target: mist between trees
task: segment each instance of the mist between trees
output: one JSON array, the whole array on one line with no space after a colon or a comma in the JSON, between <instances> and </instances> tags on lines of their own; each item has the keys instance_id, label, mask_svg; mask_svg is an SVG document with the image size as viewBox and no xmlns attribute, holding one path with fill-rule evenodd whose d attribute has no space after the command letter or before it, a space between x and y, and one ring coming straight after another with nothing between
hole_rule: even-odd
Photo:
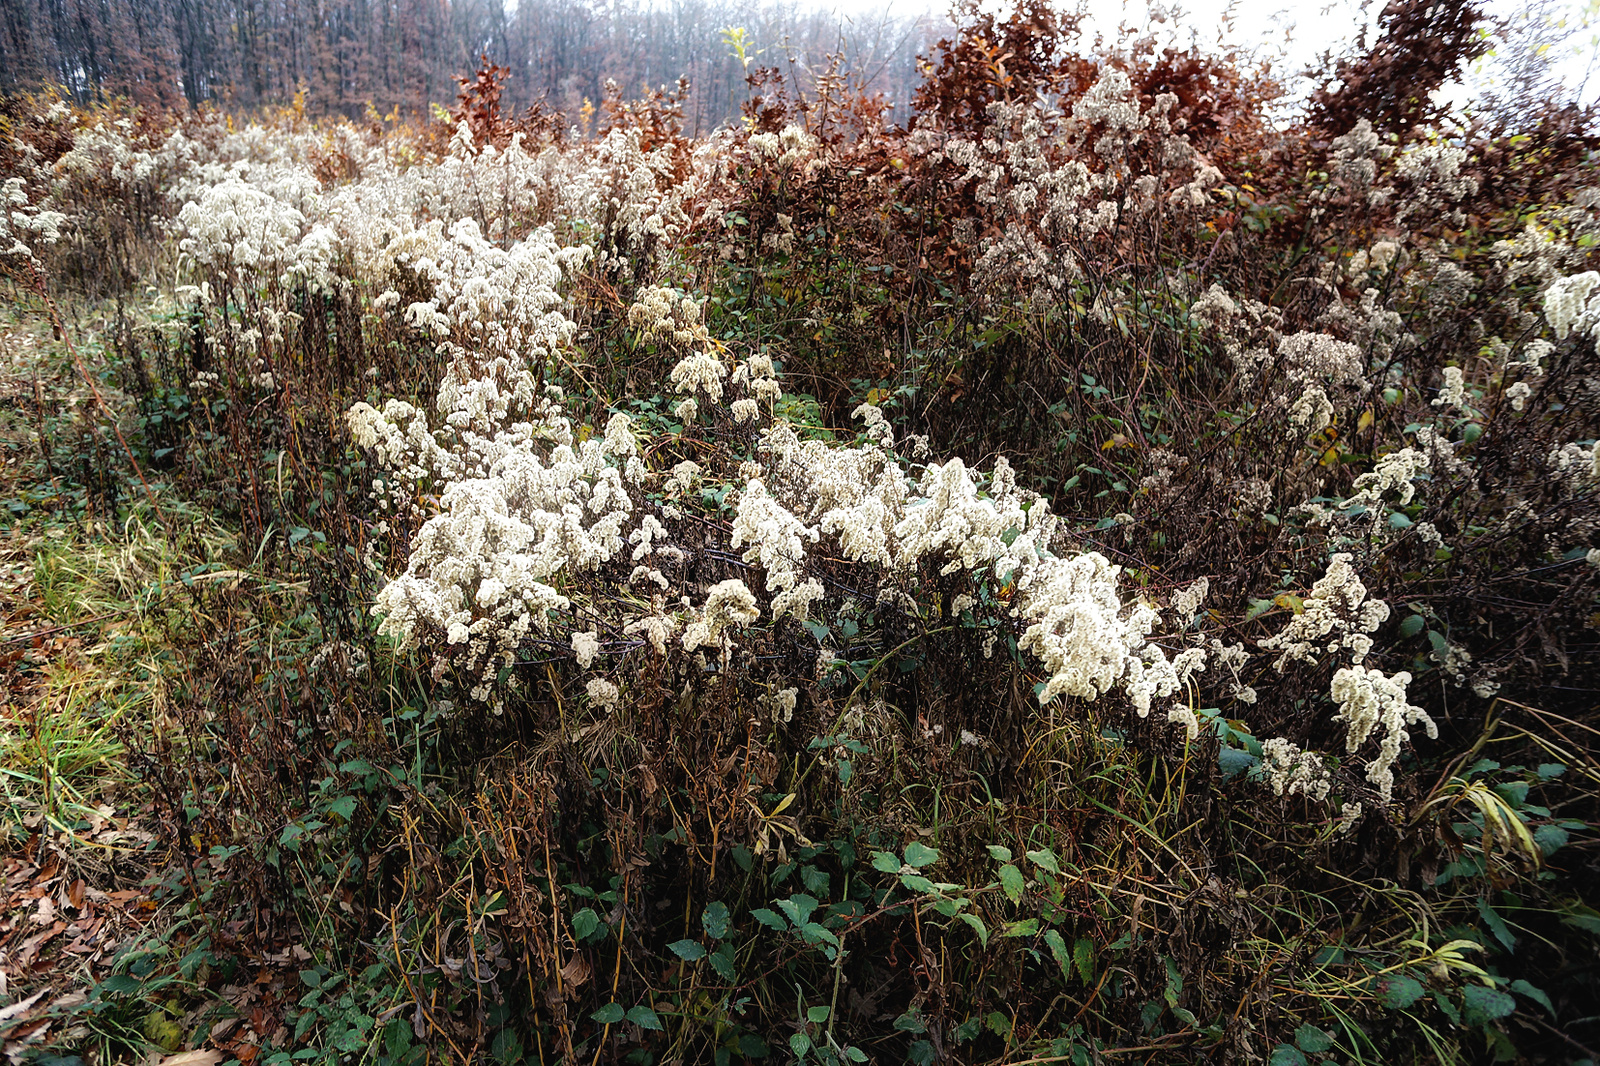
<instances>
[{"instance_id":1,"label":"mist between trees","mask_svg":"<svg viewBox=\"0 0 1600 1066\"><path fill-rule=\"evenodd\" d=\"M747 67L775 66L803 86L833 53L844 57L841 69L905 110L921 77L916 61L947 24L931 17L864 16L851 20L789 2L761 6L701 0L600 5L577 0L445 0L134 0L0 0L0 92L60 86L80 105L123 96L143 106L216 105L246 108L299 102L313 114L358 117L371 105L381 112L427 113L429 104L454 99L454 75L477 66L481 55L508 69L503 104L518 110L538 103L578 121L586 100L598 103L611 79L630 95L688 78L684 131L697 136L738 115Z\"/></svg>"}]
</instances>

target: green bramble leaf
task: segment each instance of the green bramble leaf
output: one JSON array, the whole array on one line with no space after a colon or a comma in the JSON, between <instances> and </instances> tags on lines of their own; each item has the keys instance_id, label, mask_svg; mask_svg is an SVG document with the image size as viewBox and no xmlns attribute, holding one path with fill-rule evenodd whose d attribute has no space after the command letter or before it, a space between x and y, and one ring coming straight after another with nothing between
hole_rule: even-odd
<instances>
[{"instance_id":1,"label":"green bramble leaf","mask_svg":"<svg viewBox=\"0 0 1600 1066\"><path fill-rule=\"evenodd\" d=\"M611 1025L621 1022L625 1017L625 1009L618 1003L612 1002L593 1012L590 1017L595 1021L604 1025Z\"/></svg>"},{"instance_id":2,"label":"green bramble leaf","mask_svg":"<svg viewBox=\"0 0 1600 1066\"><path fill-rule=\"evenodd\" d=\"M1326 1032L1307 1023L1300 1026L1296 1031L1294 1037L1296 1046L1308 1054L1316 1054L1328 1051L1333 1047L1333 1042Z\"/></svg>"},{"instance_id":3,"label":"green bramble leaf","mask_svg":"<svg viewBox=\"0 0 1600 1066\"><path fill-rule=\"evenodd\" d=\"M668 944L669 949L680 958L688 962L695 962L705 957L706 953L704 946L693 940L684 939Z\"/></svg>"},{"instance_id":4,"label":"green bramble leaf","mask_svg":"<svg viewBox=\"0 0 1600 1066\"><path fill-rule=\"evenodd\" d=\"M906 845L904 852L905 864L917 869L921 869L939 860L939 852L935 849L917 842L913 842Z\"/></svg>"},{"instance_id":5,"label":"green bramble leaf","mask_svg":"<svg viewBox=\"0 0 1600 1066\"><path fill-rule=\"evenodd\" d=\"M1269 1057L1269 1066L1308 1066L1308 1061L1303 1053L1297 1048L1288 1044L1281 1044L1274 1048Z\"/></svg>"},{"instance_id":6,"label":"green bramble leaf","mask_svg":"<svg viewBox=\"0 0 1600 1066\"><path fill-rule=\"evenodd\" d=\"M1481 985L1468 985L1461 991L1469 1022L1478 1024L1506 1017L1515 1012L1516 1006L1514 998L1507 993Z\"/></svg>"},{"instance_id":7,"label":"green bramble leaf","mask_svg":"<svg viewBox=\"0 0 1600 1066\"><path fill-rule=\"evenodd\" d=\"M999 868L998 873L999 881L1006 896L1014 903L1019 901L1025 889L1025 882L1021 871L1014 865L1008 863Z\"/></svg>"},{"instance_id":8,"label":"green bramble leaf","mask_svg":"<svg viewBox=\"0 0 1600 1066\"><path fill-rule=\"evenodd\" d=\"M779 932L785 932L789 927L782 916L767 908L756 908L749 913L761 924Z\"/></svg>"},{"instance_id":9,"label":"green bramble leaf","mask_svg":"<svg viewBox=\"0 0 1600 1066\"><path fill-rule=\"evenodd\" d=\"M1054 874L1061 874L1058 861L1051 848L1026 852L1026 857L1037 866Z\"/></svg>"},{"instance_id":10,"label":"green bramble leaf","mask_svg":"<svg viewBox=\"0 0 1600 1066\"><path fill-rule=\"evenodd\" d=\"M730 911L726 905L718 900L707 905L702 915L702 923L707 935L714 939L720 939L727 935L730 923Z\"/></svg>"},{"instance_id":11,"label":"green bramble leaf","mask_svg":"<svg viewBox=\"0 0 1600 1066\"><path fill-rule=\"evenodd\" d=\"M572 926L574 935L578 941L583 942L588 940L600 926L601 922L596 912L591 908L585 907L573 915Z\"/></svg>"},{"instance_id":12,"label":"green bramble leaf","mask_svg":"<svg viewBox=\"0 0 1600 1066\"><path fill-rule=\"evenodd\" d=\"M1093 942L1087 938L1078 938L1074 944L1073 953L1074 961L1079 975L1083 982L1087 985L1092 983L1094 974L1095 952Z\"/></svg>"},{"instance_id":13,"label":"green bramble leaf","mask_svg":"<svg viewBox=\"0 0 1600 1066\"><path fill-rule=\"evenodd\" d=\"M640 1005L628 1010L625 1016L626 1020L644 1029L656 1031L662 1031L663 1027L659 1017L655 1011L647 1006Z\"/></svg>"},{"instance_id":14,"label":"green bramble leaf","mask_svg":"<svg viewBox=\"0 0 1600 1066\"><path fill-rule=\"evenodd\" d=\"M1403 974L1392 974L1379 979L1377 983L1377 990L1381 1001L1386 1008L1397 1010L1408 1008L1424 995L1424 986L1413 977Z\"/></svg>"},{"instance_id":15,"label":"green bramble leaf","mask_svg":"<svg viewBox=\"0 0 1600 1066\"><path fill-rule=\"evenodd\" d=\"M1510 989L1538 1003L1553 1017L1556 1015L1551 1001L1546 993L1525 980L1519 979L1511 982Z\"/></svg>"}]
</instances>

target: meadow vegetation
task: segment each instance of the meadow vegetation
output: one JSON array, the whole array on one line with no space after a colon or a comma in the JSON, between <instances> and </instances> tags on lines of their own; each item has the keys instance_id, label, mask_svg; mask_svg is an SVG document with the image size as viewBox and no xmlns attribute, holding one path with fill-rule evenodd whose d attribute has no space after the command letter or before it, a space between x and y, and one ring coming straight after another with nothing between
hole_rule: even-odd
<instances>
[{"instance_id":1,"label":"meadow vegetation","mask_svg":"<svg viewBox=\"0 0 1600 1066\"><path fill-rule=\"evenodd\" d=\"M6 879L0 1033L11 1061L107 1063L197 1048L209 1063L506 1063L1589 1062L1600 1043L1600 633L1600 176L1594 115L1546 102L1462 120L1429 95L1483 47L1468 6L1402 0L1289 119L1277 83L1246 61L1132 39L1091 51L1075 16L1026 0L1008 15L967 10L931 55L906 128L841 74L796 91L780 71L751 68L743 122L691 140L674 95L607 98L590 137L501 106L495 67L467 81L447 122L72 106L41 93L0 103L0 255L9 288L0 412Z\"/></svg>"}]
</instances>

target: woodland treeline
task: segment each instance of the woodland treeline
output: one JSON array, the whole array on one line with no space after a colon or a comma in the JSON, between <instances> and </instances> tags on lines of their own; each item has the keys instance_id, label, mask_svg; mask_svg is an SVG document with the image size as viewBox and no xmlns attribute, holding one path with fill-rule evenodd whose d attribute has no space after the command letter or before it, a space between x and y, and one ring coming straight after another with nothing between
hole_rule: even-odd
<instances>
[{"instance_id":1,"label":"woodland treeline","mask_svg":"<svg viewBox=\"0 0 1600 1066\"><path fill-rule=\"evenodd\" d=\"M360 117L369 105L384 113L427 113L428 104L455 99L455 74L475 68L481 55L509 70L502 103L518 109L536 105L576 118L586 100L599 102L610 79L630 96L687 78L691 89L684 101L685 132L704 133L738 112L748 68L774 66L803 85L829 66L829 56L843 57L837 69L904 109L921 79L916 58L943 30L943 22L926 17L845 18L783 2L756 9L728 0L595 3L583 0L300 0L0 0L0 93L55 87L83 106L118 97L159 109L210 104L241 109L290 103L301 91L303 107L316 114ZM742 42L728 36L733 28L744 29Z\"/></svg>"}]
</instances>

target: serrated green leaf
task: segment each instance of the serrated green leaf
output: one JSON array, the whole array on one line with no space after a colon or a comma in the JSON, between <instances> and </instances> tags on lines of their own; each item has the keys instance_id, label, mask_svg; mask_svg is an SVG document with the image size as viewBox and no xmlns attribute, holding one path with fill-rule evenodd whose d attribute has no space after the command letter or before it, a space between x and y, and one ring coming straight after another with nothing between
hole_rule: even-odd
<instances>
[{"instance_id":1,"label":"serrated green leaf","mask_svg":"<svg viewBox=\"0 0 1600 1066\"><path fill-rule=\"evenodd\" d=\"M1000 935L1004 938L1030 936L1037 935L1039 924L1038 918L1030 918L1006 925Z\"/></svg>"},{"instance_id":2,"label":"serrated green leaf","mask_svg":"<svg viewBox=\"0 0 1600 1066\"><path fill-rule=\"evenodd\" d=\"M707 956L707 960L719 977L728 982L736 982L738 977L735 961L735 953L734 946L728 942L723 942L718 949Z\"/></svg>"},{"instance_id":3,"label":"serrated green leaf","mask_svg":"<svg viewBox=\"0 0 1600 1066\"><path fill-rule=\"evenodd\" d=\"M782 916L767 908L757 908L750 911L751 916L761 924L779 932L785 932L789 927Z\"/></svg>"},{"instance_id":4,"label":"serrated green leaf","mask_svg":"<svg viewBox=\"0 0 1600 1066\"><path fill-rule=\"evenodd\" d=\"M1087 938L1078 938L1075 942L1073 950L1074 963L1081 979L1086 985L1092 983L1094 975L1095 952L1093 942Z\"/></svg>"},{"instance_id":5,"label":"serrated green leaf","mask_svg":"<svg viewBox=\"0 0 1600 1066\"><path fill-rule=\"evenodd\" d=\"M1493 909L1486 900L1479 898L1476 902L1478 913L1493 936L1509 951L1514 950L1516 942L1516 938L1502 918Z\"/></svg>"},{"instance_id":6,"label":"serrated green leaf","mask_svg":"<svg viewBox=\"0 0 1600 1066\"><path fill-rule=\"evenodd\" d=\"M1280 1044L1274 1048L1269 1057L1269 1066L1308 1066L1308 1062L1304 1054L1297 1048L1288 1044Z\"/></svg>"},{"instance_id":7,"label":"serrated green leaf","mask_svg":"<svg viewBox=\"0 0 1600 1066\"><path fill-rule=\"evenodd\" d=\"M1014 865L1008 863L1000 867L998 871L999 881L1006 896L1014 903L1019 901L1025 889L1025 880L1020 870Z\"/></svg>"},{"instance_id":8,"label":"serrated green leaf","mask_svg":"<svg viewBox=\"0 0 1600 1066\"><path fill-rule=\"evenodd\" d=\"M932 894L936 892L934 884L929 878L916 874L906 873L900 875L900 881L904 887L913 892L927 894Z\"/></svg>"},{"instance_id":9,"label":"serrated green leaf","mask_svg":"<svg viewBox=\"0 0 1600 1066\"><path fill-rule=\"evenodd\" d=\"M1382 978L1378 983L1378 991L1381 1001L1386 1008L1398 1010L1408 1008L1423 996L1424 986L1414 978L1404 974L1393 974Z\"/></svg>"},{"instance_id":10,"label":"serrated green leaf","mask_svg":"<svg viewBox=\"0 0 1600 1066\"><path fill-rule=\"evenodd\" d=\"M708 936L719 940L726 936L729 928L731 915L728 907L720 901L715 901L707 905L702 915L702 924Z\"/></svg>"},{"instance_id":11,"label":"serrated green leaf","mask_svg":"<svg viewBox=\"0 0 1600 1066\"><path fill-rule=\"evenodd\" d=\"M1545 992L1521 978L1512 982L1510 988L1514 991L1540 1004L1553 1018L1555 1014L1551 1000Z\"/></svg>"},{"instance_id":12,"label":"serrated green leaf","mask_svg":"<svg viewBox=\"0 0 1600 1066\"><path fill-rule=\"evenodd\" d=\"M1026 857L1037 866L1050 872L1059 875L1060 871L1058 860L1050 848L1026 852Z\"/></svg>"},{"instance_id":13,"label":"serrated green leaf","mask_svg":"<svg viewBox=\"0 0 1600 1066\"><path fill-rule=\"evenodd\" d=\"M1333 1042L1326 1032L1308 1023L1301 1025L1294 1034L1294 1040L1297 1047L1308 1054L1315 1054L1329 1051L1333 1046Z\"/></svg>"},{"instance_id":14,"label":"serrated green leaf","mask_svg":"<svg viewBox=\"0 0 1600 1066\"><path fill-rule=\"evenodd\" d=\"M612 1002L593 1012L590 1017L598 1023L607 1025L619 1023L625 1018L625 1010L621 1004Z\"/></svg>"},{"instance_id":15,"label":"serrated green leaf","mask_svg":"<svg viewBox=\"0 0 1600 1066\"><path fill-rule=\"evenodd\" d=\"M1403 620L1399 628L1400 637L1410 638L1415 636L1422 631L1426 624L1424 617L1414 613Z\"/></svg>"},{"instance_id":16,"label":"serrated green leaf","mask_svg":"<svg viewBox=\"0 0 1600 1066\"><path fill-rule=\"evenodd\" d=\"M704 946L693 940L684 939L668 944L669 950L685 961L692 962L698 961L706 956L706 951Z\"/></svg>"},{"instance_id":17,"label":"serrated green leaf","mask_svg":"<svg viewBox=\"0 0 1600 1066\"><path fill-rule=\"evenodd\" d=\"M986 847L990 855L995 861L1005 863L1011 862L1013 855L1012 851L1008 848L1000 845L995 845L991 844Z\"/></svg>"},{"instance_id":18,"label":"serrated green leaf","mask_svg":"<svg viewBox=\"0 0 1600 1066\"><path fill-rule=\"evenodd\" d=\"M981 946L987 947L988 932L987 927L977 915L970 913L962 913L957 916L978 934Z\"/></svg>"},{"instance_id":19,"label":"serrated green leaf","mask_svg":"<svg viewBox=\"0 0 1600 1066\"><path fill-rule=\"evenodd\" d=\"M659 1017L655 1011L647 1006L640 1005L627 1010L625 1019L645 1030L662 1031L663 1027Z\"/></svg>"},{"instance_id":20,"label":"serrated green leaf","mask_svg":"<svg viewBox=\"0 0 1600 1066\"><path fill-rule=\"evenodd\" d=\"M818 900L811 896L803 893L796 893L787 899L776 901L779 907L796 927L806 924L818 905Z\"/></svg>"},{"instance_id":21,"label":"serrated green leaf","mask_svg":"<svg viewBox=\"0 0 1600 1066\"><path fill-rule=\"evenodd\" d=\"M1070 983L1072 979L1072 960L1064 940L1058 930L1052 928L1045 931L1043 938L1051 953L1060 968L1065 980Z\"/></svg>"},{"instance_id":22,"label":"serrated green leaf","mask_svg":"<svg viewBox=\"0 0 1600 1066\"><path fill-rule=\"evenodd\" d=\"M1474 984L1465 986L1462 991L1462 998L1468 1013L1484 1021L1493 1021L1513 1014L1516 1007L1514 997L1500 990Z\"/></svg>"},{"instance_id":23,"label":"serrated green leaf","mask_svg":"<svg viewBox=\"0 0 1600 1066\"><path fill-rule=\"evenodd\" d=\"M836 935L825 927L817 923L808 922L798 927L798 931L803 938L812 943L823 942L836 946L838 945L838 939Z\"/></svg>"},{"instance_id":24,"label":"serrated green leaf","mask_svg":"<svg viewBox=\"0 0 1600 1066\"><path fill-rule=\"evenodd\" d=\"M572 924L574 936L581 942L586 941L599 927L601 923L598 915L592 908L585 907L573 915Z\"/></svg>"},{"instance_id":25,"label":"serrated green leaf","mask_svg":"<svg viewBox=\"0 0 1600 1066\"><path fill-rule=\"evenodd\" d=\"M902 864L899 858L891 853L879 851L874 853L871 858L871 864L877 870L884 873L898 873Z\"/></svg>"},{"instance_id":26,"label":"serrated green leaf","mask_svg":"<svg viewBox=\"0 0 1600 1066\"><path fill-rule=\"evenodd\" d=\"M939 857L938 850L914 841L906 845L904 852L904 858L905 864L920 870L937 861Z\"/></svg>"},{"instance_id":27,"label":"serrated green leaf","mask_svg":"<svg viewBox=\"0 0 1600 1066\"><path fill-rule=\"evenodd\" d=\"M921 1034L927 1032L927 1025L925 1019L913 1008L893 1019L893 1028L898 1031L916 1034Z\"/></svg>"},{"instance_id":28,"label":"serrated green leaf","mask_svg":"<svg viewBox=\"0 0 1600 1066\"><path fill-rule=\"evenodd\" d=\"M803 1059L812 1046L811 1038L803 1033L795 1033L790 1038L789 1042L792 1052L799 1058Z\"/></svg>"},{"instance_id":29,"label":"serrated green leaf","mask_svg":"<svg viewBox=\"0 0 1600 1066\"><path fill-rule=\"evenodd\" d=\"M1566 846L1570 838L1568 832L1562 827L1555 825L1542 825L1533 831L1532 836L1534 841L1541 851L1543 857L1548 858L1562 847Z\"/></svg>"}]
</instances>

